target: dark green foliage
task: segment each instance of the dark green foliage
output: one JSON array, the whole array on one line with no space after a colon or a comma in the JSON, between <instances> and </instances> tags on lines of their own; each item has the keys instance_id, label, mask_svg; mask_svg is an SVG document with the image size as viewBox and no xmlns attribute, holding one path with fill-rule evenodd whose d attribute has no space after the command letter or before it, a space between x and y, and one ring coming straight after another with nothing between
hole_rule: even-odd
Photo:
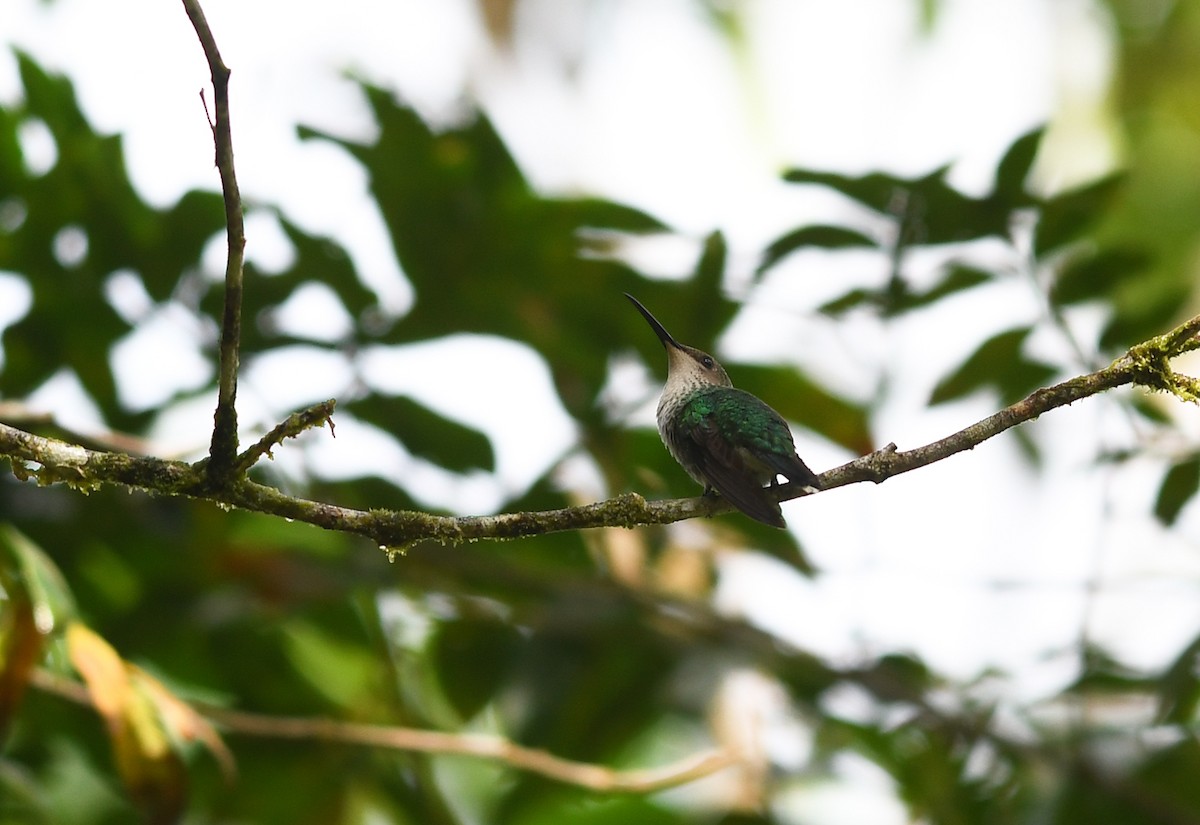
<instances>
[{"instance_id":1,"label":"dark green foliage","mask_svg":"<svg viewBox=\"0 0 1200 825\"><path fill-rule=\"evenodd\" d=\"M1080 239L1086 231L1098 222L1104 208L1117 193L1124 177L1116 173L1077 189L1069 190L1042 202L1039 209L1040 217L1035 239L1035 253L1040 256L1060 249L1069 243Z\"/></svg>"},{"instance_id":2,"label":"dark green foliage","mask_svg":"<svg viewBox=\"0 0 1200 825\"><path fill-rule=\"evenodd\" d=\"M915 291L902 279L891 279L884 287L877 289L855 289L819 307L822 312L835 317L843 315L853 310L862 309L874 310L884 317L898 316L933 304L956 293L966 291L995 280L995 274L971 266L955 264L945 268L941 281L925 291Z\"/></svg>"},{"instance_id":3,"label":"dark green foliage","mask_svg":"<svg viewBox=\"0 0 1200 825\"><path fill-rule=\"evenodd\" d=\"M431 645L431 658L438 674L440 688L463 720L471 719L490 701L511 671L520 647L520 634L513 626L502 622L479 619L464 618L441 623Z\"/></svg>"},{"instance_id":4,"label":"dark green foliage","mask_svg":"<svg viewBox=\"0 0 1200 825\"><path fill-rule=\"evenodd\" d=\"M1200 456L1191 456L1172 464L1162 482L1154 507L1155 516L1165 525L1170 525L1175 522L1184 506L1193 498L1200 487Z\"/></svg>"},{"instance_id":5,"label":"dark green foliage","mask_svg":"<svg viewBox=\"0 0 1200 825\"><path fill-rule=\"evenodd\" d=\"M672 725L703 731L716 684L731 668L750 667L782 684L816 741L810 762L776 771L771 783L819 781L839 754L863 755L890 775L912 818L937 823L1185 822L1200 818L1194 724L1199 693L1194 640L1163 673L1143 673L1096 650L1084 650L1079 678L1057 699L1150 698L1179 738L1098 768L1101 731L1046 728L1014 738L967 686L948 683L915 655L886 651L835 664L710 607L711 585L671 591L654 577L676 548L670 531L619 532L644 554L638 583L625 581L605 530L462 548L418 545L389 565L377 548L344 536L198 504L103 489L86 496L61 487L37 488L0 473L0 520L18 525L62 573L83 618L127 660L143 666L183 698L257 713L457 730L470 722L555 755L613 766L642 766L673 746ZM636 352L659 379L666 373L661 350L619 295L633 291L681 341L709 349L741 309L727 292L731 250L719 230L697 243L696 265L686 281L648 280L620 259L625 239L671 230L637 208L589 197L551 198L533 188L485 114L436 130L381 88L363 85L380 133L365 145L301 129L302 136L339 145L363 167L416 300L404 317L388 317L337 240L312 235L276 213L295 258L281 274L246 270L243 362L298 345L344 358L353 373L365 347L401 347L467 332L517 341L543 356L579 437L570 450L596 467L607 490L665 497L698 492L649 428L631 429L603 396L614 354ZM878 252L879 270L818 308L835 324L853 313L896 324L944 310L990 289L1042 289L1049 311L1003 332L935 343L948 370L930 394L935 405L988 390L1006 404L1081 365L1043 361L1027 350L1034 332L1068 333L1063 316L1084 303L1106 307L1101 353L1111 356L1176 313L1191 289L1146 237L1104 230L1106 216L1127 196L1119 174L1045 198L1028 185L1043 133L1038 129L1018 138L998 163L990 193L971 197L949 185L945 168L915 177L792 169L786 180L837 191L860 209L870 226L796 226L762 251L757 276L774 278L791 256ZM20 400L64 367L74 372L111 427L141 435L164 408L134 412L121 405L109 357L115 343L137 326L109 306L104 283L114 272L133 273L157 307L177 301L203 329L215 329L222 295L199 262L203 248L222 228L222 201L212 192L190 192L165 210L146 205L128 181L119 137L96 134L79 110L70 84L19 55L25 102L0 112L0 268L22 277L34 296L29 313L4 332L0 394ZM228 787L202 748L187 749L191 821L348 822L674 825L698 820L667 797L602 796L503 767L312 740L285 742L229 733L240 776ZM103 724L91 712L35 688L0 720L0 821L127 823L137 815L122 792ZM417 399L381 393L354 374L338 410L392 434L411 454L452 473L487 473L496 466L494 445L473 425L441 415ZM736 386L768 401L784 418L857 456L877 447L870 404L849 399L794 366L731 364ZM372 474L340 482L287 478L257 468L255 475L310 498L358 508L417 508L408 492ZM705 536L716 553L761 552L811 575L794 536L734 515L713 522ZM352 323L333 343L277 326L274 313L298 290L317 285L330 292ZM1200 459L1187 454L1167 468L1153 512L1165 526L1176 522L1200 486ZM549 469L526 490L509 491L504 510L551 509L580 503ZM27 169L17 133L31 119L44 123L57 145L57 163L41 176ZM841 719L826 700L843 687L863 695L864 718ZM936 271L913 277L910 251L956 245ZM88 245L78 261L53 254L63 228L76 228ZM1019 252L1020 266L972 254L980 240ZM1145 427L1167 426L1163 410L1140 399L1129 404ZM782 823L775 813L711 814L704 822ZM53 638L40 666L66 673L62 639ZM26 581L7 569L1 618ZM1024 430L1015 435L1032 452L1039 446Z\"/></svg>"},{"instance_id":6,"label":"dark green foliage","mask_svg":"<svg viewBox=\"0 0 1200 825\"><path fill-rule=\"evenodd\" d=\"M830 249L862 247L869 248L876 246L876 242L870 237L856 230L835 226L805 226L792 231L773 242L765 251L759 267L760 272L769 269L778 261L788 255L801 249L811 247Z\"/></svg>"},{"instance_id":7,"label":"dark green foliage","mask_svg":"<svg viewBox=\"0 0 1200 825\"><path fill-rule=\"evenodd\" d=\"M1047 383L1056 373L1056 368L1023 354L1025 342L1033 330L1029 328L1018 328L999 333L984 342L950 375L942 379L932 391L930 404L938 404L958 399L984 388L991 388L997 391L1002 401L1008 403L1018 400L1034 389Z\"/></svg>"},{"instance_id":8,"label":"dark green foliage","mask_svg":"<svg viewBox=\"0 0 1200 825\"><path fill-rule=\"evenodd\" d=\"M45 72L27 56L18 52L18 63L26 94L25 107L0 113L0 203L22 219L0 237L0 269L26 274L34 298L29 314L4 332L5 367L3 376L5 395L21 398L65 366L72 371L116 428L133 429L145 421L117 405L116 387L108 360L110 345L130 329L108 305L104 291L106 278L122 269L135 273L153 297L163 301L197 260L205 243L224 226L220 197L211 193L192 193L167 210L157 210L143 203L128 181L119 137L96 134L81 114L69 82ZM24 166L16 136L19 125L34 118L43 123L53 138L58 160L43 175L33 175ZM74 256L55 255L56 239L61 243L73 238ZM88 324L79 324L81 311L87 312Z\"/></svg>"}]
</instances>

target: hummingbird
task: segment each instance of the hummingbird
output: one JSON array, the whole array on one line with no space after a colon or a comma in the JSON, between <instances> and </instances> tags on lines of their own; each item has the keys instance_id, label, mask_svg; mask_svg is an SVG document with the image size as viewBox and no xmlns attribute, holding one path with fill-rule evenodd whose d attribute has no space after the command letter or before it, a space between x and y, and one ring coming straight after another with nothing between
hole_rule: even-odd
<instances>
[{"instance_id":1,"label":"hummingbird","mask_svg":"<svg viewBox=\"0 0 1200 825\"><path fill-rule=\"evenodd\" d=\"M820 480L796 453L791 431L781 415L753 394L735 388L723 367L709 354L678 342L635 297L625 294L653 329L667 352L669 373L657 408L657 423L661 438L672 456L694 480L703 485L706 496L717 492L741 512L762 523L779 528L787 527L779 503L769 488L777 486L779 476L814 491L820 489Z\"/></svg>"}]
</instances>

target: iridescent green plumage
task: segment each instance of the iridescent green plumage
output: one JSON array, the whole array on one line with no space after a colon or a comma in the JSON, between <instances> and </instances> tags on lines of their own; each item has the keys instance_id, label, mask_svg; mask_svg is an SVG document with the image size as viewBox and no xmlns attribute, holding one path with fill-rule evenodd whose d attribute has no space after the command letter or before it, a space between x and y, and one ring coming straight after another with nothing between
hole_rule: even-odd
<instances>
[{"instance_id":1,"label":"iridescent green plumage","mask_svg":"<svg viewBox=\"0 0 1200 825\"><path fill-rule=\"evenodd\" d=\"M668 378L656 413L660 434L671 455L709 492L715 490L745 514L774 527L786 527L777 498L769 488L775 486L780 475L797 484L816 489L820 486L818 478L796 454L792 435L785 421L777 412L752 394L734 388L723 368L708 354L676 342L647 310L631 296L627 295L653 328L667 350L669 365Z\"/></svg>"}]
</instances>

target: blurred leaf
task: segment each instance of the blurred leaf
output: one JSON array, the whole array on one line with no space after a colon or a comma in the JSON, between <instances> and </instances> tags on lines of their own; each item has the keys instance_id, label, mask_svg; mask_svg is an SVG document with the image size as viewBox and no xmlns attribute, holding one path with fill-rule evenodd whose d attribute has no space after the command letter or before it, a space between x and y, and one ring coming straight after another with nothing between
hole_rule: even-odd
<instances>
[{"instance_id":1,"label":"blurred leaf","mask_svg":"<svg viewBox=\"0 0 1200 825\"><path fill-rule=\"evenodd\" d=\"M835 190L882 216L890 217L898 223L900 246L951 243L990 237L1007 238L1013 209L1027 205L1028 198L1016 203L1003 202L994 197L973 198L958 191L944 181L948 168L944 167L919 178L906 179L882 173L854 176L800 169L789 170L783 177L789 182L821 185Z\"/></svg>"},{"instance_id":2,"label":"blurred leaf","mask_svg":"<svg viewBox=\"0 0 1200 825\"><path fill-rule=\"evenodd\" d=\"M170 742L201 743L216 759L225 782L232 783L236 777L236 765L233 755L210 722L202 716L191 706L174 695L158 680L140 668L130 667L130 676L134 689L140 691L153 707L155 712L155 722L167 733Z\"/></svg>"},{"instance_id":3,"label":"blurred leaf","mask_svg":"<svg viewBox=\"0 0 1200 825\"><path fill-rule=\"evenodd\" d=\"M946 268L940 281L924 292L912 292L905 281L896 281L900 288L896 289L893 285L877 290L857 288L821 306L819 311L837 318L855 309L866 308L878 311L882 317L893 317L931 305L954 294L994 281L995 277L993 273L963 264L953 263Z\"/></svg>"},{"instance_id":4,"label":"blurred leaf","mask_svg":"<svg viewBox=\"0 0 1200 825\"><path fill-rule=\"evenodd\" d=\"M1057 305L1067 305L1100 298L1111 293L1116 285L1143 272L1151 264L1148 255L1143 251L1120 247L1091 251L1068 260L1057 273L1050 292L1050 300Z\"/></svg>"},{"instance_id":5,"label":"blurred leaf","mask_svg":"<svg viewBox=\"0 0 1200 825\"><path fill-rule=\"evenodd\" d=\"M1124 182L1124 176L1119 173L1106 176L1090 184L1054 196L1043 202L1035 236L1034 252L1039 259L1048 253L1078 239L1097 222Z\"/></svg>"},{"instance_id":6,"label":"blurred leaf","mask_svg":"<svg viewBox=\"0 0 1200 825\"><path fill-rule=\"evenodd\" d=\"M1101 333L1099 345L1105 349L1122 349L1160 333L1178 316L1181 308L1186 305L1193 292L1193 285L1189 282L1178 282L1168 278L1156 283L1147 278L1139 278L1125 283L1114 301L1114 312L1108 324Z\"/></svg>"},{"instance_id":7,"label":"blurred leaf","mask_svg":"<svg viewBox=\"0 0 1200 825\"><path fill-rule=\"evenodd\" d=\"M1200 743L1192 736L1183 736L1179 741L1155 751L1139 766L1130 780L1132 795L1139 800L1152 800L1150 806L1156 810L1170 809L1176 821L1200 821L1200 787L1192 780L1200 771ZM1143 815L1147 812L1143 804Z\"/></svg>"},{"instance_id":8,"label":"blurred leaf","mask_svg":"<svg viewBox=\"0 0 1200 825\"><path fill-rule=\"evenodd\" d=\"M10 524L0 525L0 571L7 570L14 588L23 591L30 602L38 629L43 635L59 631L75 616L76 608L72 594L59 569L42 548Z\"/></svg>"},{"instance_id":9,"label":"blurred leaf","mask_svg":"<svg viewBox=\"0 0 1200 825\"><path fill-rule=\"evenodd\" d=\"M38 661L49 636L74 614L72 600L58 570L41 549L10 524L0 525L0 743L16 714L25 691L30 673Z\"/></svg>"},{"instance_id":10,"label":"blurred leaf","mask_svg":"<svg viewBox=\"0 0 1200 825\"><path fill-rule=\"evenodd\" d=\"M884 291L864 288L855 288L834 299L827 302L818 307L818 311L835 318L840 317L860 308L875 309L884 302Z\"/></svg>"},{"instance_id":11,"label":"blurred leaf","mask_svg":"<svg viewBox=\"0 0 1200 825\"><path fill-rule=\"evenodd\" d=\"M1165 424L1173 420L1161 403L1161 397L1157 397L1149 392L1143 392L1132 396L1129 400L1130 408L1151 422L1158 424Z\"/></svg>"},{"instance_id":12,"label":"blurred leaf","mask_svg":"<svg viewBox=\"0 0 1200 825\"><path fill-rule=\"evenodd\" d=\"M7 825L55 825L55 820L47 803L45 791L36 784L34 773L24 771L18 763L4 758L0 758L0 820Z\"/></svg>"},{"instance_id":13,"label":"blurred leaf","mask_svg":"<svg viewBox=\"0 0 1200 825\"><path fill-rule=\"evenodd\" d=\"M714 531L720 546L736 547L740 544L751 550L774 558L786 564L805 577L814 577L818 571L791 530L779 530L743 516L734 515L721 521L718 529L714 524ZM783 511L786 518L803 518L804 507L820 506L814 501L803 498L797 503L783 502ZM740 536L738 540L722 540L726 530L734 531Z\"/></svg>"},{"instance_id":14,"label":"blurred leaf","mask_svg":"<svg viewBox=\"0 0 1200 825\"><path fill-rule=\"evenodd\" d=\"M326 623L319 623L308 617L294 616L281 627L285 655L293 668L318 692L330 702L341 708L361 708L378 688L384 665L373 653L342 638Z\"/></svg>"},{"instance_id":15,"label":"blurred leaf","mask_svg":"<svg viewBox=\"0 0 1200 825\"><path fill-rule=\"evenodd\" d=\"M1184 507L1196 494L1200 486L1200 456L1193 456L1173 463L1161 483L1154 506L1155 517L1165 526L1173 525Z\"/></svg>"},{"instance_id":16,"label":"blurred leaf","mask_svg":"<svg viewBox=\"0 0 1200 825\"><path fill-rule=\"evenodd\" d=\"M798 168L785 171L783 178L786 182L818 185L833 189L873 211L882 214L893 214L897 198L912 185L913 181L891 175L877 172L858 177Z\"/></svg>"},{"instance_id":17,"label":"blurred leaf","mask_svg":"<svg viewBox=\"0 0 1200 825\"><path fill-rule=\"evenodd\" d=\"M531 810L512 821L514 825L682 825L689 821L650 800L634 797L598 800L580 798L580 794L570 793L548 798L545 803L531 806Z\"/></svg>"},{"instance_id":18,"label":"blurred leaf","mask_svg":"<svg viewBox=\"0 0 1200 825\"><path fill-rule=\"evenodd\" d=\"M169 209L159 210L145 204L128 179L121 138L95 133L85 119L68 79L43 71L28 55L17 51L17 63L26 100L20 118L0 118L0 129L11 133L0 141L11 157L0 165L0 191L23 207L26 218L0 242L0 269L25 274L34 299L27 315L3 332L5 393L22 397L65 367L74 373L113 427L135 430L142 420L119 406L109 358L110 349L130 327L112 308L104 291L108 275L121 270L136 273L154 297L165 298L188 270L196 267L205 243L221 228L224 214L219 197L211 193L187 195ZM41 121L51 133L57 152L56 164L41 176L32 177L11 153L20 150L14 131L33 117ZM88 307L86 322L81 322L79 307ZM72 255L58 254L65 246L73 248Z\"/></svg>"},{"instance_id":19,"label":"blurred leaf","mask_svg":"<svg viewBox=\"0 0 1200 825\"><path fill-rule=\"evenodd\" d=\"M1156 720L1157 724L1190 725L1196 721L1197 709L1200 704L1200 635L1180 652L1157 681L1158 705Z\"/></svg>"},{"instance_id":20,"label":"blurred leaf","mask_svg":"<svg viewBox=\"0 0 1200 825\"><path fill-rule=\"evenodd\" d=\"M938 382L931 395L929 403L935 405L958 399L986 388L997 390L1003 403L1010 403L1023 397L1034 389L1045 385L1057 372L1055 367L1026 357L1023 352L1024 343L1032 332L1032 328L1017 328L997 334L980 345L959 368Z\"/></svg>"},{"instance_id":21,"label":"blurred leaf","mask_svg":"<svg viewBox=\"0 0 1200 825\"><path fill-rule=\"evenodd\" d=\"M187 794L187 776L183 765L151 697L146 694L143 678L133 678L126 664L105 640L82 624L74 621L66 630L69 658L84 680L96 710L106 720L117 769L129 794L150 823L173 823L182 814Z\"/></svg>"},{"instance_id":22,"label":"blurred leaf","mask_svg":"<svg viewBox=\"0 0 1200 825\"><path fill-rule=\"evenodd\" d=\"M812 247L831 249L852 248L856 247L877 248L878 244L874 239L858 231L837 226L825 225L814 225L801 227L788 233L771 243L765 251L756 271L760 274L774 266L783 258L803 248Z\"/></svg>"},{"instance_id":23,"label":"blurred leaf","mask_svg":"<svg viewBox=\"0 0 1200 825\"><path fill-rule=\"evenodd\" d=\"M1064 690L1064 694L1073 696L1120 695L1143 695L1151 686L1151 680L1142 673L1126 666L1105 651L1093 645L1089 645L1083 649L1082 673Z\"/></svg>"},{"instance_id":24,"label":"blurred leaf","mask_svg":"<svg viewBox=\"0 0 1200 825\"><path fill-rule=\"evenodd\" d=\"M1029 200L1025 194L1025 185L1045 132L1045 127L1038 127L1022 135L1010 146L998 165L995 176L994 191L996 197L1003 201L1023 206Z\"/></svg>"},{"instance_id":25,"label":"blurred leaf","mask_svg":"<svg viewBox=\"0 0 1200 825\"><path fill-rule=\"evenodd\" d=\"M0 591L5 594L6 600L0 603L0 742L15 717L26 688L29 675L41 652L45 638L38 632L34 619L34 612L27 594L16 579L5 574L4 566L0 562Z\"/></svg>"},{"instance_id":26,"label":"blurred leaf","mask_svg":"<svg viewBox=\"0 0 1200 825\"><path fill-rule=\"evenodd\" d=\"M894 653L882 656L870 666L863 669L860 678L871 687L872 693L881 699L898 702L915 702L927 691L936 687L936 679L927 664L912 654Z\"/></svg>"},{"instance_id":27,"label":"blurred leaf","mask_svg":"<svg viewBox=\"0 0 1200 825\"><path fill-rule=\"evenodd\" d=\"M453 472L467 472L475 469L494 470L495 460L493 448L487 436L471 427L438 414L417 400L404 396L385 397L370 396L341 405L345 411L397 436L411 453Z\"/></svg>"},{"instance_id":28,"label":"blurred leaf","mask_svg":"<svg viewBox=\"0 0 1200 825\"><path fill-rule=\"evenodd\" d=\"M891 314L898 314L928 306L959 292L965 291L990 282L994 282L996 277L993 273L967 265L955 263L948 266L943 272L943 277L933 286L924 292L908 293L891 307Z\"/></svg>"},{"instance_id":29,"label":"blurred leaf","mask_svg":"<svg viewBox=\"0 0 1200 825\"><path fill-rule=\"evenodd\" d=\"M487 704L511 672L521 641L520 634L510 625L498 621L465 618L441 622L431 644L430 652L443 693L463 720L470 720Z\"/></svg>"},{"instance_id":30,"label":"blurred leaf","mask_svg":"<svg viewBox=\"0 0 1200 825\"><path fill-rule=\"evenodd\" d=\"M643 281L624 264L610 259L579 256L588 232L663 231L663 224L640 211L594 198L568 199L543 197L531 187L489 120L478 112L458 126L434 133L412 109L399 105L388 91L366 84L362 87L379 125L379 138L372 144L357 144L301 128L302 138L323 138L343 147L363 165L387 225L398 258L417 295L413 310L383 336L387 343L405 343L462 332L500 336L528 343L549 362L562 401L570 413L585 421L596 412L595 400L607 376L605 353L622 329L612 326L613 313L596 311L597 296L611 295L614 308L623 291L638 292Z\"/></svg>"},{"instance_id":31,"label":"blurred leaf","mask_svg":"<svg viewBox=\"0 0 1200 825\"><path fill-rule=\"evenodd\" d=\"M129 699L130 684L124 662L112 647L101 637L79 622L73 622L67 627L66 636L70 661L87 683L89 693L98 713L113 727L119 727L121 714Z\"/></svg>"}]
</instances>

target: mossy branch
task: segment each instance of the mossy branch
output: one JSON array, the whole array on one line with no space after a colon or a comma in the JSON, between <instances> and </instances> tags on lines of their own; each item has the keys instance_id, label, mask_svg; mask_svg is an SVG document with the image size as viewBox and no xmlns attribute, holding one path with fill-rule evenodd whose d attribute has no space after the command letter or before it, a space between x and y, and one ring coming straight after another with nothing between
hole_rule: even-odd
<instances>
[{"instance_id":1,"label":"mossy branch","mask_svg":"<svg viewBox=\"0 0 1200 825\"><path fill-rule=\"evenodd\" d=\"M291 417L234 461L239 473L221 487L213 487L204 466L91 449L0 424L0 455L9 457L15 475L45 483L63 483L86 490L111 484L172 496L182 496L308 523L322 528L364 536L391 553L424 541L452 544L466 541L509 539L591 528L663 524L731 511L729 504L710 496L650 502L633 492L597 503L553 510L456 517L414 511L358 510L292 496L247 478L244 471L281 439L328 421L334 405L327 401ZM971 449L1005 431L1052 410L1117 387L1133 384L1171 393L1182 400L1194 402L1200 397L1200 381L1172 370L1169 359L1200 346L1200 319L1199 315L1167 333L1133 347L1107 367L1043 389L947 437L911 450L900 450L893 444L820 475L825 490L866 481L877 483ZM780 501L804 496L806 492L784 485L777 488Z\"/></svg>"}]
</instances>

